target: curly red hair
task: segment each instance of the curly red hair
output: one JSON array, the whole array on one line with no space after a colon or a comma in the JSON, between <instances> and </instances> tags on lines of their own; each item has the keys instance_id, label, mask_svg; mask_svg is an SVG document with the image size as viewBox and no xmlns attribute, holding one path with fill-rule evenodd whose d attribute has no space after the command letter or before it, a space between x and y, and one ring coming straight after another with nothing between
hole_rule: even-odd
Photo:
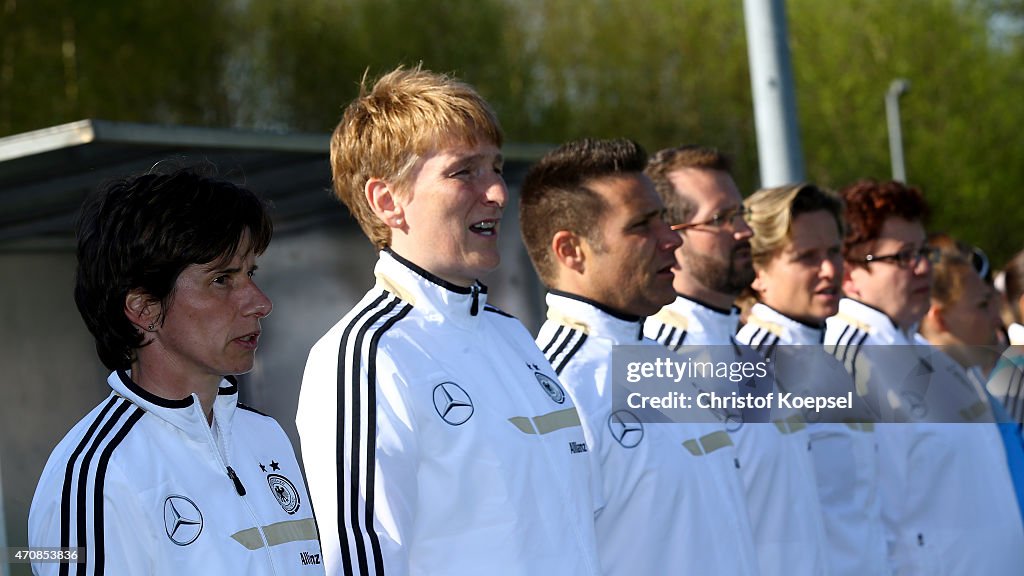
<instances>
[{"instance_id":1,"label":"curly red hair","mask_svg":"<svg viewBox=\"0 0 1024 576\"><path fill-rule=\"evenodd\" d=\"M870 243L878 238L884 223L889 217L898 217L910 221L925 221L929 213L929 208L920 189L895 181L880 182L868 179L859 181L839 191L845 203L846 232L843 244L843 255L849 261L856 260L862 250L870 250Z\"/></svg>"}]
</instances>

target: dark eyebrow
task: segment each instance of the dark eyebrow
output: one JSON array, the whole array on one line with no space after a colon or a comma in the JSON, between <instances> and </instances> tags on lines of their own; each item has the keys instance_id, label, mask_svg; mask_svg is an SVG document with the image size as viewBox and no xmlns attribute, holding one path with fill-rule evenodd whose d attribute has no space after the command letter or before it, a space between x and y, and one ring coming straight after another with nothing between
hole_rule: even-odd
<instances>
[{"instance_id":1,"label":"dark eyebrow","mask_svg":"<svg viewBox=\"0 0 1024 576\"><path fill-rule=\"evenodd\" d=\"M206 273L225 274L233 274L238 273L242 271L242 267L219 268L215 266L210 266L203 269ZM254 271L258 269L258 266L254 264L250 270Z\"/></svg>"},{"instance_id":2,"label":"dark eyebrow","mask_svg":"<svg viewBox=\"0 0 1024 576\"><path fill-rule=\"evenodd\" d=\"M631 220L630 226L637 225L648 221L656 217L664 217L667 213L667 209L663 208L652 210L638 216Z\"/></svg>"}]
</instances>

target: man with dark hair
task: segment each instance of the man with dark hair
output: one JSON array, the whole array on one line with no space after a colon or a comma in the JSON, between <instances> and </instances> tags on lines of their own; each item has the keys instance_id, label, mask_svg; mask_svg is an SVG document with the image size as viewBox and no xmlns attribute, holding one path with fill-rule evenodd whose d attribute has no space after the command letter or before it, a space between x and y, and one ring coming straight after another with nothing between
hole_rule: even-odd
<instances>
[{"instance_id":1,"label":"man with dark hair","mask_svg":"<svg viewBox=\"0 0 1024 576\"><path fill-rule=\"evenodd\" d=\"M929 209L920 190L898 182L860 181L842 190L847 228L843 244L844 261L843 293L838 313L827 321L824 346L846 365L859 392L882 421L876 428L882 518L887 534L890 570L897 574L1019 574L1024 567L1024 534L1000 437L984 394L964 376L963 371L915 336L918 325L929 309L935 248L928 246L923 224Z\"/></svg>"},{"instance_id":2,"label":"man with dark hair","mask_svg":"<svg viewBox=\"0 0 1024 576\"><path fill-rule=\"evenodd\" d=\"M115 181L87 198L79 220L75 301L95 341L99 357L110 370L111 395L74 426L53 451L37 486L29 517L29 544L34 547L79 548L77 574L323 574L317 531L304 482L289 439L274 420L238 403L237 375L252 370L263 318L271 312L271 302L255 283L256 259L270 243L273 227L264 203L250 191L191 168L163 173L154 172ZM72 558L64 555L66 562L33 564L36 575L67 575Z\"/></svg>"},{"instance_id":3,"label":"man with dark hair","mask_svg":"<svg viewBox=\"0 0 1024 576\"><path fill-rule=\"evenodd\" d=\"M716 150L697 146L686 146L658 151L646 168L665 204L679 207L672 212L674 228L685 240L675 254L674 283L675 299L645 323L645 335L678 352L685 344L688 358L694 347L702 347L708 354L724 355L729 362L756 362L762 360L758 353L735 340L739 317L733 302L754 278L750 239L753 234L745 219L747 211L729 169L729 159ZM731 433L736 447L761 574L798 574L810 576L827 572L826 537L809 448L809 435L799 414L783 415L773 412L774 425L766 422L747 422ZM761 385L770 388L771 381Z\"/></svg>"},{"instance_id":4,"label":"man with dark hair","mask_svg":"<svg viewBox=\"0 0 1024 576\"><path fill-rule=\"evenodd\" d=\"M642 336L643 318L673 299L672 282L673 252L681 242L664 221L664 208L644 171L646 152L632 140L584 140L572 141L547 154L529 172L521 190L521 228L528 251L548 291L548 319L536 339L580 411L594 465L599 504L596 520L599 553L605 575L636 575L716 573L734 575L757 574L757 566L732 444L722 424L664 423L649 425L630 410L612 410L612 350L616 346L654 344Z\"/></svg>"}]
</instances>

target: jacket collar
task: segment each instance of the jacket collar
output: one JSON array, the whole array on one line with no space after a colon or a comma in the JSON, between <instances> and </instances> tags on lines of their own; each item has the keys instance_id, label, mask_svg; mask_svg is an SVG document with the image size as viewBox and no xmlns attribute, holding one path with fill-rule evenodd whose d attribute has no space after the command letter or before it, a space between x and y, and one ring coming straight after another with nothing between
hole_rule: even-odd
<instances>
[{"instance_id":1,"label":"jacket collar","mask_svg":"<svg viewBox=\"0 0 1024 576\"><path fill-rule=\"evenodd\" d=\"M734 307L728 311L714 307L682 295L677 295L676 299L666 307L674 313L682 315L688 318L687 331L687 344L708 345L716 345L729 344L732 340L737 331L739 320L739 311Z\"/></svg>"},{"instance_id":2,"label":"jacket collar","mask_svg":"<svg viewBox=\"0 0 1024 576\"><path fill-rule=\"evenodd\" d=\"M615 344L637 344L642 340L643 318L624 314L583 297L551 289L546 298L549 319L557 323L580 328L591 335L611 340Z\"/></svg>"},{"instance_id":3,"label":"jacket collar","mask_svg":"<svg viewBox=\"0 0 1024 576\"><path fill-rule=\"evenodd\" d=\"M824 326L813 326L791 318L762 303L755 303L751 310L747 322L754 325L764 327L779 336L781 344L793 344L797 345L822 344L824 336Z\"/></svg>"},{"instance_id":4,"label":"jacket collar","mask_svg":"<svg viewBox=\"0 0 1024 576\"><path fill-rule=\"evenodd\" d=\"M487 287L478 281L469 287L458 286L435 275L399 255L389 248L380 251L379 259L374 271L379 286L395 294L413 306L431 320L451 322L458 326L469 329L476 326L484 311L487 297Z\"/></svg>"},{"instance_id":5,"label":"jacket collar","mask_svg":"<svg viewBox=\"0 0 1024 576\"><path fill-rule=\"evenodd\" d=\"M132 380L129 371L116 370L108 376L108 383L114 392L182 431L195 440L201 442L210 441L209 426L200 404L198 396L194 393L184 399L165 399L144 389ZM229 434L233 417L238 403L237 384L234 378L229 376L220 382L218 395L214 402L214 419L224 436Z\"/></svg>"},{"instance_id":6,"label":"jacket collar","mask_svg":"<svg viewBox=\"0 0 1024 576\"><path fill-rule=\"evenodd\" d=\"M870 332L879 344L913 344L916 326L906 331L900 330L892 318L880 310L874 307L850 298L841 298L837 317L854 320L851 324L864 324L870 327Z\"/></svg>"}]
</instances>

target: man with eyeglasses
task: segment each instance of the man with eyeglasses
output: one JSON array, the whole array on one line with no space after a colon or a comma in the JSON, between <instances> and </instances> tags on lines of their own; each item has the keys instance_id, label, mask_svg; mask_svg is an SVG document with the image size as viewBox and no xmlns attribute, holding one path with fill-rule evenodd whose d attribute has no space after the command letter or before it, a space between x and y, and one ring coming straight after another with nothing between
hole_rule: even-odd
<instances>
[{"instance_id":1,"label":"man with eyeglasses","mask_svg":"<svg viewBox=\"0 0 1024 576\"><path fill-rule=\"evenodd\" d=\"M745 221L746 211L739 191L731 175L729 158L714 149L694 145L658 151L645 169L663 200L676 231L685 239L676 252L673 287L677 298L645 323L644 334L686 357L702 353L716 357L727 356L728 361L756 362L762 360L757 352L735 340L740 315L732 303L754 278L750 240L754 233ZM761 575L828 575L826 537L809 448L809 438L804 422L779 421L774 423L735 423L730 432L737 452L736 466L742 478Z\"/></svg>"},{"instance_id":2,"label":"man with eyeglasses","mask_svg":"<svg viewBox=\"0 0 1024 576\"><path fill-rule=\"evenodd\" d=\"M901 183L863 180L842 190L848 227L843 244L845 267L842 287L845 295L836 315L826 321L825 348L843 362L855 381L858 393L872 406L880 422L876 427L878 446L878 482L889 553L889 569L895 574L928 575L1021 574L1024 570L1024 537L1000 439L985 398L942 359L941 354L915 337L917 327L929 308L935 250L927 245L923 222L929 210L920 191Z\"/></svg>"},{"instance_id":3,"label":"man with eyeglasses","mask_svg":"<svg viewBox=\"0 0 1024 576\"><path fill-rule=\"evenodd\" d=\"M721 422L709 417L707 422L651 422L646 412L615 405L613 353L626 347L660 347L641 336L643 319L673 299L672 282L675 250L682 241L666 224L663 204L643 172L648 154L635 141L582 139L569 142L545 155L527 174L520 193L520 219L524 245L547 291L547 319L537 336L538 343L577 408L585 431L595 493L595 522L602 572L606 576L688 574L758 575L758 567L739 477L734 466L736 452Z\"/></svg>"}]
</instances>

